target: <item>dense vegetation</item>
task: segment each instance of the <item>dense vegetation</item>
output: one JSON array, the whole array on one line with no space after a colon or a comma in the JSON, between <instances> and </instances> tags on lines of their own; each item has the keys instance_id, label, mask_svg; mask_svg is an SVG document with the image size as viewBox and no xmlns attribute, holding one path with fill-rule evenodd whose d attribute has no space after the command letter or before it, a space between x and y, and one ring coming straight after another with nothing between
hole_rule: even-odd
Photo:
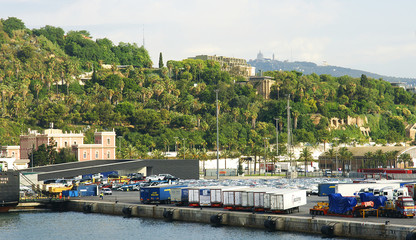
<instances>
[{"instance_id":1,"label":"dense vegetation","mask_svg":"<svg viewBox=\"0 0 416 240\"><path fill-rule=\"evenodd\" d=\"M71 31L65 34L61 28L48 26L38 29L27 29L22 21L16 18L9 18L0 22L0 115L0 145L19 145L19 135L28 128L41 130L48 127L51 122L58 128L68 131L73 130L86 132L86 143L92 143L94 130L115 130L118 137L119 156L125 158L145 157L149 150L157 157L162 152L179 147L180 155L192 158L207 158L206 149L216 149L216 96L215 89L219 89L219 147L225 155L240 153L258 155L263 154L265 144L276 143L276 123L275 118L279 118L279 153L284 155L287 138L287 99L290 101L294 143L327 143L336 140L346 143L355 141L361 143L369 141L356 126L346 126L344 130L329 131L328 126L330 117L365 116L369 119L368 125L371 129L371 139L381 143L405 141L405 126L416 122L415 97L401 88L394 88L387 82L362 76L358 78L311 74L307 75L294 71L289 72L273 71L264 73L276 79L277 84L273 85L270 100L264 100L250 84L241 84L242 77L227 74L217 62L197 60L169 61L157 69L152 68L152 63L146 50L134 44L120 43L116 46L108 39L92 40L88 31ZM93 71L92 78L80 85L79 77L82 72ZM310 116L320 116L320 123L314 124ZM110 64L111 68L103 68L104 64Z\"/></svg>"}]
</instances>

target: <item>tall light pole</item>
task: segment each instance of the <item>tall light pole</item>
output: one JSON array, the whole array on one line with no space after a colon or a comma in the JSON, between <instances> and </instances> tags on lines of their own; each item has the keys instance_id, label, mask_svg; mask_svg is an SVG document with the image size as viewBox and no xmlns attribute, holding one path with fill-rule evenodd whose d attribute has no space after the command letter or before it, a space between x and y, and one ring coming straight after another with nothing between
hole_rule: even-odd
<instances>
[{"instance_id":1,"label":"tall light pole","mask_svg":"<svg viewBox=\"0 0 416 240\"><path fill-rule=\"evenodd\" d=\"M175 141L175 152L177 156L177 141L178 137L174 137Z\"/></svg>"},{"instance_id":2,"label":"tall light pole","mask_svg":"<svg viewBox=\"0 0 416 240\"><path fill-rule=\"evenodd\" d=\"M119 147L119 156L121 159L121 138L123 137L119 136L117 137L119 141L118 143Z\"/></svg>"},{"instance_id":3,"label":"tall light pole","mask_svg":"<svg viewBox=\"0 0 416 240\"><path fill-rule=\"evenodd\" d=\"M184 154L183 159L185 160L186 147L185 146L185 138L181 139L183 140L183 149L184 147L183 156Z\"/></svg>"},{"instance_id":4,"label":"tall light pole","mask_svg":"<svg viewBox=\"0 0 416 240\"><path fill-rule=\"evenodd\" d=\"M218 102L218 94L219 90L217 89L215 90L214 90L216 94L216 120L217 136L217 145L216 143L217 147L217 180L219 180L219 135L218 118L219 113Z\"/></svg>"},{"instance_id":5,"label":"tall light pole","mask_svg":"<svg viewBox=\"0 0 416 240\"><path fill-rule=\"evenodd\" d=\"M31 155L31 165L32 169L31 169L33 173L33 158L34 144L32 144Z\"/></svg>"},{"instance_id":6,"label":"tall light pole","mask_svg":"<svg viewBox=\"0 0 416 240\"><path fill-rule=\"evenodd\" d=\"M277 158L279 153L278 152L278 122L279 118L274 118L276 121L276 156Z\"/></svg>"},{"instance_id":7,"label":"tall light pole","mask_svg":"<svg viewBox=\"0 0 416 240\"><path fill-rule=\"evenodd\" d=\"M287 126L288 134L287 145L287 153L290 159L290 171L292 170L292 166L291 149L291 140L290 131L291 133L290 126L290 94L288 95L287 106Z\"/></svg>"},{"instance_id":8,"label":"tall light pole","mask_svg":"<svg viewBox=\"0 0 416 240\"><path fill-rule=\"evenodd\" d=\"M266 169L267 171L266 163L266 159L267 151L266 153L267 147L267 140L270 139L266 137L262 139L264 139L264 150L265 148L264 155L264 173L265 177L267 174L266 171L267 173Z\"/></svg>"}]
</instances>

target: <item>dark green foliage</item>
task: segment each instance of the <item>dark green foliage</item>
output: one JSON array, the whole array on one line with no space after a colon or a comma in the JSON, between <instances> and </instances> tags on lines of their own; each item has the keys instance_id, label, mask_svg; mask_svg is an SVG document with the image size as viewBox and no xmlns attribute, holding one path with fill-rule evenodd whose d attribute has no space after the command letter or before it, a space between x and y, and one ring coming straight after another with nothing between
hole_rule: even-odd
<instances>
[{"instance_id":1,"label":"dark green foliage","mask_svg":"<svg viewBox=\"0 0 416 240\"><path fill-rule=\"evenodd\" d=\"M125 43L114 44L107 38L92 40L88 31L71 31L65 35L62 29L50 26L23 32L17 31L11 35L2 30L6 26L11 32L25 28L14 19L0 25L0 43L4 43L0 52L0 86L1 144L17 144L21 132L28 128L37 129L47 128L52 121L56 128L86 132L85 143L94 143L94 130L110 130L114 128L119 136L123 136L122 152L126 156L136 156L145 151L174 149L176 136L181 147L184 138L186 147L214 149L216 142L216 95L214 90L218 89L220 141L220 148L259 156L264 148L263 138L268 138L270 144L275 144L275 118L279 118L279 141L282 145L279 151L284 152L283 145L287 140L287 102L289 94L294 142L327 143L337 138L345 142L368 140L360 131L359 127L352 125L329 131L330 118L367 117L369 122L364 125L370 128L371 139L377 142L396 142L405 140L405 127L416 122L415 96L400 88L393 87L387 82L362 75L359 79L347 76L337 77L315 74L305 75L300 72L273 71L264 73L277 81L272 87L270 100L256 94L257 89L241 76L235 76L223 71L223 67L217 62L188 59L181 61L167 61L166 67L151 69L152 62L145 48L135 44ZM68 150L53 156L42 157L44 149L37 151L36 164L42 164L72 161L72 156ZM92 72L92 76L87 74L80 79L81 72ZM163 63L162 54L159 63ZM320 122L312 122L319 118Z\"/></svg>"},{"instance_id":2,"label":"dark green foliage","mask_svg":"<svg viewBox=\"0 0 416 240\"><path fill-rule=\"evenodd\" d=\"M164 66L162 52L160 52L159 59L159 68L163 68Z\"/></svg>"},{"instance_id":3,"label":"dark green foliage","mask_svg":"<svg viewBox=\"0 0 416 240\"><path fill-rule=\"evenodd\" d=\"M43 35L53 43L55 43L59 45L59 46L63 46L64 44L65 39L64 38L65 33L63 29L58 27L54 27L49 25L46 25L46 26L39 29L33 29L32 31L34 35L39 36Z\"/></svg>"},{"instance_id":4,"label":"dark green foliage","mask_svg":"<svg viewBox=\"0 0 416 240\"><path fill-rule=\"evenodd\" d=\"M3 30L3 31L7 33L10 36L8 37L13 37L13 31L15 30L26 29L25 25L22 20L19 19L15 17L9 17L8 19L4 20L2 18Z\"/></svg>"}]
</instances>

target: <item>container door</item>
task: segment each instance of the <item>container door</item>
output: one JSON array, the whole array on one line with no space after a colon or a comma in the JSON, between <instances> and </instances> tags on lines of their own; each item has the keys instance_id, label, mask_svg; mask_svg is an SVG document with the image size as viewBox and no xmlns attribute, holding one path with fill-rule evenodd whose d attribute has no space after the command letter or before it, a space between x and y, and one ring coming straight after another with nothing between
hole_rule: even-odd
<instances>
[{"instance_id":1,"label":"container door","mask_svg":"<svg viewBox=\"0 0 416 240\"><path fill-rule=\"evenodd\" d=\"M248 206L253 207L254 205L254 192L248 192Z\"/></svg>"},{"instance_id":2,"label":"container door","mask_svg":"<svg viewBox=\"0 0 416 240\"><path fill-rule=\"evenodd\" d=\"M270 194L264 194L264 208L269 209L270 209Z\"/></svg>"},{"instance_id":3,"label":"container door","mask_svg":"<svg viewBox=\"0 0 416 240\"><path fill-rule=\"evenodd\" d=\"M270 195L270 209L273 210L277 210L277 199L276 195Z\"/></svg>"},{"instance_id":4,"label":"container door","mask_svg":"<svg viewBox=\"0 0 416 240\"><path fill-rule=\"evenodd\" d=\"M235 200L234 204L237 206L241 206L241 193L243 192L235 192Z\"/></svg>"},{"instance_id":5,"label":"container door","mask_svg":"<svg viewBox=\"0 0 416 240\"><path fill-rule=\"evenodd\" d=\"M242 192L241 197L242 195L242 201L241 199L242 205L243 207L247 207L248 205L248 198L247 200L248 195L247 192Z\"/></svg>"},{"instance_id":6,"label":"container door","mask_svg":"<svg viewBox=\"0 0 416 240\"><path fill-rule=\"evenodd\" d=\"M222 202L221 199L221 190L219 189L215 189L217 190L213 190L216 192L214 200L216 203L221 203Z\"/></svg>"},{"instance_id":7,"label":"container door","mask_svg":"<svg viewBox=\"0 0 416 240\"><path fill-rule=\"evenodd\" d=\"M215 203L216 196L216 192L217 193L215 189L211 189L210 200L211 204L214 203Z\"/></svg>"},{"instance_id":8,"label":"container door","mask_svg":"<svg viewBox=\"0 0 416 240\"><path fill-rule=\"evenodd\" d=\"M277 209L280 210L284 210L284 206L283 195L276 195L277 199L276 198L277 202Z\"/></svg>"},{"instance_id":9,"label":"container door","mask_svg":"<svg viewBox=\"0 0 416 240\"><path fill-rule=\"evenodd\" d=\"M260 207L260 203L259 194L258 192L254 192L254 207Z\"/></svg>"},{"instance_id":10,"label":"container door","mask_svg":"<svg viewBox=\"0 0 416 240\"><path fill-rule=\"evenodd\" d=\"M259 206L263 208L264 206L264 193L262 192L260 193L259 194Z\"/></svg>"}]
</instances>

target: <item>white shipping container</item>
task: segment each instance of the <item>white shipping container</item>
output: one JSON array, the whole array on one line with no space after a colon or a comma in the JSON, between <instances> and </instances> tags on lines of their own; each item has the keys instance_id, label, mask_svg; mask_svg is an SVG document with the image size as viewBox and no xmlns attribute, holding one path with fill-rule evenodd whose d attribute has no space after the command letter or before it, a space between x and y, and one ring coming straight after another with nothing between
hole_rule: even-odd
<instances>
[{"instance_id":1,"label":"white shipping container","mask_svg":"<svg viewBox=\"0 0 416 240\"><path fill-rule=\"evenodd\" d=\"M361 189L370 188L374 189L377 188L392 187L393 189L400 188L400 183L395 181L395 182L390 183L386 181L382 183L355 183L341 184L337 184L335 187L335 193L339 193L343 196L354 196L354 194L359 192Z\"/></svg>"},{"instance_id":2,"label":"white shipping container","mask_svg":"<svg viewBox=\"0 0 416 240\"><path fill-rule=\"evenodd\" d=\"M211 199L211 205L214 204L221 204L222 202L221 192L222 192L220 188L213 188L209 189L211 190L211 196L210 201Z\"/></svg>"},{"instance_id":3,"label":"white shipping container","mask_svg":"<svg viewBox=\"0 0 416 240\"><path fill-rule=\"evenodd\" d=\"M270 210L275 211L285 211L291 209L296 208L303 205L306 205L307 202L306 197L306 190L301 190L291 189L283 190L282 188L282 191L270 194Z\"/></svg>"},{"instance_id":4,"label":"white shipping container","mask_svg":"<svg viewBox=\"0 0 416 240\"><path fill-rule=\"evenodd\" d=\"M198 203L199 205L199 188L189 188L188 191L189 191L188 194L188 200L189 204L193 204Z\"/></svg>"},{"instance_id":5,"label":"white shipping container","mask_svg":"<svg viewBox=\"0 0 416 240\"><path fill-rule=\"evenodd\" d=\"M237 187L235 188L227 188L222 190L223 196L223 205L226 206L230 207L241 206L242 204L242 193L244 190L245 189L250 189L248 188L241 187Z\"/></svg>"}]
</instances>

